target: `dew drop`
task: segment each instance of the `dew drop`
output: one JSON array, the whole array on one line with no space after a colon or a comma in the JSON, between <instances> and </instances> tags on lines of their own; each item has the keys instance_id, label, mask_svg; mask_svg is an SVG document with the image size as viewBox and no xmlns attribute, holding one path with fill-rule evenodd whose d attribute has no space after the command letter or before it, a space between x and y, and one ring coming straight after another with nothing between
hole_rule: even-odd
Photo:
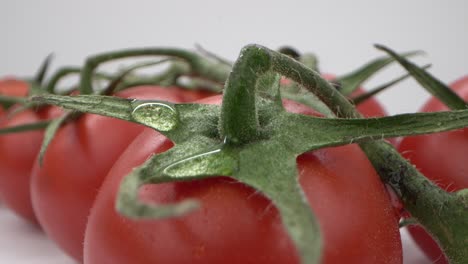
<instances>
[{"instance_id":1,"label":"dew drop","mask_svg":"<svg viewBox=\"0 0 468 264\"><path fill-rule=\"evenodd\" d=\"M141 103L135 106L133 111L132 116L134 120L149 127L151 127L159 131L169 131L173 129L177 126L178 120L178 113L176 109L172 106L166 103L160 102L151 102Z\"/></svg>"}]
</instances>

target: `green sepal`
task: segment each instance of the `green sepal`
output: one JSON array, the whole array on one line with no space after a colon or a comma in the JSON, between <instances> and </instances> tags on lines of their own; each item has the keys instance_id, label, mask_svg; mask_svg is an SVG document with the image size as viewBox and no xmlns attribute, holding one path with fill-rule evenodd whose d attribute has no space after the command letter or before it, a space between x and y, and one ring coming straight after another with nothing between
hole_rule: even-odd
<instances>
[{"instance_id":1,"label":"green sepal","mask_svg":"<svg viewBox=\"0 0 468 264\"><path fill-rule=\"evenodd\" d=\"M172 159L168 164L177 164L182 171L192 171L192 165L201 168L197 173L201 178L208 174L201 164L210 164L212 160L201 159L199 164L190 157L206 154L219 144L224 144L222 149L229 150L229 155L225 156L237 161L238 167L230 176L255 188L271 198L278 207L286 229L295 243L303 263L317 263L320 258L321 243L304 243L308 241L320 241L313 214L308 207L297 183L297 170L295 166L295 158L302 152L324 146L342 144L365 140L362 145L374 143L371 140L378 136L395 135L403 131L407 133L409 126L420 131L427 129L427 124L415 124L414 119L408 116L402 118L361 120L316 118L285 113L283 109L272 103L271 98L255 97L255 90L260 80L272 71L280 73L314 91L336 115L352 118L359 116L352 105L319 75L302 64L260 46L251 45L243 49L241 59L234 66L233 71L227 84L222 109L217 106L203 106L191 104L173 104L157 101L143 101L91 96L78 96L65 99L48 95L35 99L43 102L50 101L80 110L86 108L92 110L99 104L108 110L93 110L105 112L115 117L126 117L132 121L136 121L134 111L143 105L149 106L138 121L154 128L160 128L159 124L154 127L154 122L159 123L153 116L165 119L170 124L161 124L168 129L161 131L176 143L176 148L197 137L205 137L214 143L203 149L190 148L194 155ZM466 118L457 125L467 123L466 116L468 112L460 111L447 113L437 113L447 122L451 114L453 119ZM401 130L396 132L377 130L379 126L390 126L392 122L401 124ZM232 107L240 112L248 109L247 119L239 118L229 111ZM388 157L393 149L385 149L380 152L383 161L388 163ZM194 180L195 175L170 173L163 176L175 176ZM388 174L379 170L383 179L388 180L395 188L399 183L394 179L387 179ZM144 215L147 208L136 206L131 214ZM286 193L290 191L295 193L278 198L274 190ZM286 178L283 183L269 180L270 173L275 178ZM135 191L141 182L132 182L128 184ZM247 127L253 129L245 134L235 131ZM434 121L429 125L440 129L441 125ZM235 139L237 135L240 140L225 140L225 135ZM336 130L337 121L346 125ZM247 122L247 125L235 126L236 122ZM224 122L232 122L231 126L224 126ZM154 166L153 171L165 167ZM403 194L404 189L397 189L399 194ZM227 108L225 102L233 99ZM254 97L244 101L241 97ZM93 103L85 107L86 100ZM441 126L454 126L450 122ZM245 110L236 103L247 106ZM392 172L391 177L401 175ZM335 134L329 131L342 130ZM370 132L367 139L364 132ZM403 165L395 168L407 168ZM431 119L435 116L425 116ZM227 127L230 133L225 133ZM402 185L408 188L412 185ZM225 115L232 115L228 119Z\"/></svg>"},{"instance_id":2,"label":"green sepal","mask_svg":"<svg viewBox=\"0 0 468 264\"><path fill-rule=\"evenodd\" d=\"M239 151L239 169L232 177L254 188L270 199L280 212L282 222L295 245L298 254L302 263L319 263L322 255L322 241L319 225L298 181L298 174L296 162L297 155L291 149L287 142L281 142L271 138L270 140L260 141L245 145Z\"/></svg>"},{"instance_id":3,"label":"green sepal","mask_svg":"<svg viewBox=\"0 0 468 264\"><path fill-rule=\"evenodd\" d=\"M360 95L351 98L351 101L356 105L358 105L373 97L383 91L397 84L411 76L410 74L405 74L405 75L378 86L374 88L370 89L366 92ZM432 65L426 65L421 68L426 69L428 68Z\"/></svg>"},{"instance_id":4,"label":"green sepal","mask_svg":"<svg viewBox=\"0 0 468 264\"><path fill-rule=\"evenodd\" d=\"M316 96L300 86L295 83L290 84L281 86L281 97L287 99L295 101L305 105L328 117L333 116L333 114L329 108Z\"/></svg>"},{"instance_id":5,"label":"green sepal","mask_svg":"<svg viewBox=\"0 0 468 264\"><path fill-rule=\"evenodd\" d=\"M186 77L185 79L179 78L175 80L175 85L182 88L189 90L202 90L211 91L217 93L221 93L223 90L224 86L216 82L209 80L197 77L193 77L183 76ZM165 84L167 83L162 83Z\"/></svg>"},{"instance_id":6,"label":"green sepal","mask_svg":"<svg viewBox=\"0 0 468 264\"><path fill-rule=\"evenodd\" d=\"M209 176L228 175L232 173L236 168L236 163L232 158L221 150L219 142L209 138L201 136L196 136L190 140L180 144L163 153L154 155L143 164L135 169L128 175L124 179L119 189L116 209L123 214L131 218L161 218L174 217L186 214L198 208L199 204L196 200L190 199L169 205L168 204L160 205L144 203L138 200L138 188L145 184L151 184L176 181L184 181L209 177ZM195 158L196 162L192 162Z\"/></svg>"},{"instance_id":7,"label":"green sepal","mask_svg":"<svg viewBox=\"0 0 468 264\"><path fill-rule=\"evenodd\" d=\"M31 98L35 102L56 105L61 107L78 111L102 115L130 121L150 127L157 130L170 138L175 143L186 141L194 134L198 134L207 136L220 138L217 128L219 119L220 107L213 105L191 104L173 104L169 102L150 100L143 100L127 99L109 96L90 95L68 96L62 96L49 94ZM168 120L161 121L161 127L170 129L160 129L152 123L153 120L152 115L161 115L161 109ZM136 118L135 114L143 116ZM151 107L156 105L161 108ZM144 116L152 117L147 119ZM171 123L177 123L172 126Z\"/></svg>"},{"instance_id":8,"label":"green sepal","mask_svg":"<svg viewBox=\"0 0 468 264\"><path fill-rule=\"evenodd\" d=\"M193 52L181 49L169 48L144 48L140 49L132 49L109 52L92 56L87 59L82 71L80 81L80 91L82 95L95 93L92 84L92 78L94 70L101 64L113 60L132 57L151 56L156 56L171 57L175 59L179 59L185 62L190 66L187 74L197 76L203 76L203 77L224 83L230 71L230 67L222 62L214 61Z\"/></svg>"},{"instance_id":9,"label":"green sepal","mask_svg":"<svg viewBox=\"0 0 468 264\"><path fill-rule=\"evenodd\" d=\"M375 45L376 48L382 50L388 54L398 62L402 66L429 92L441 101L451 109L455 110L466 109L466 104L462 98L461 98L446 85L423 69L412 63L388 48L382 45Z\"/></svg>"},{"instance_id":10,"label":"green sepal","mask_svg":"<svg viewBox=\"0 0 468 264\"><path fill-rule=\"evenodd\" d=\"M39 122L31 123L27 124L8 127L0 129L0 135L16 133L25 132L30 131L41 130L47 127L50 123L50 121L41 121Z\"/></svg>"},{"instance_id":11,"label":"green sepal","mask_svg":"<svg viewBox=\"0 0 468 264\"><path fill-rule=\"evenodd\" d=\"M10 108L12 105L17 104L24 104L28 102L28 99L23 97L14 96L10 96L0 95L0 105L6 109Z\"/></svg>"},{"instance_id":12,"label":"green sepal","mask_svg":"<svg viewBox=\"0 0 468 264\"><path fill-rule=\"evenodd\" d=\"M290 146L296 150L296 153L302 153L316 149L327 147L343 145L387 138L425 134L435 133L468 127L468 110L457 110L459 111L407 114L403 114L392 116L377 118L347 119L348 118L323 118L287 113L283 113L279 114L277 127L279 128L275 134L278 139L285 142L289 142Z\"/></svg>"},{"instance_id":13,"label":"green sepal","mask_svg":"<svg viewBox=\"0 0 468 264\"><path fill-rule=\"evenodd\" d=\"M68 66L70 67L62 67L57 70L50 78L45 86L45 90L49 93L56 93L56 87L59 81L63 78L72 74L79 74L81 71L81 69L77 67Z\"/></svg>"},{"instance_id":14,"label":"green sepal","mask_svg":"<svg viewBox=\"0 0 468 264\"><path fill-rule=\"evenodd\" d=\"M183 61L176 60L172 60L172 62L168 68L164 71L153 76L132 76L126 79L120 84L116 90L119 91L127 88L144 85L172 86L177 84L181 76L185 76L190 74L191 70L189 64Z\"/></svg>"},{"instance_id":15,"label":"green sepal","mask_svg":"<svg viewBox=\"0 0 468 264\"><path fill-rule=\"evenodd\" d=\"M46 74L50 66L51 62L53 58L53 54L51 53L45 58L40 67L34 78L34 82L40 85L42 85L44 81Z\"/></svg>"},{"instance_id":16,"label":"green sepal","mask_svg":"<svg viewBox=\"0 0 468 264\"><path fill-rule=\"evenodd\" d=\"M74 118L75 118L76 114L80 114L79 113L73 112L66 112L66 113L59 117L51 121L48 121L49 123L45 129L44 133L44 137L42 142L38 156L39 165L43 165L43 159L49 145L53 139L58 130L64 123L69 121Z\"/></svg>"},{"instance_id":17,"label":"green sepal","mask_svg":"<svg viewBox=\"0 0 468 264\"><path fill-rule=\"evenodd\" d=\"M349 95L357 89L361 85L376 73L396 60L392 57L381 57L383 58L378 58L362 66L356 70L342 76L336 78L341 87L340 92L345 95ZM408 57L418 55L422 53L419 51L413 51L411 52L402 53L400 57Z\"/></svg>"},{"instance_id":18,"label":"green sepal","mask_svg":"<svg viewBox=\"0 0 468 264\"><path fill-rule=\"evenodd\" d=\"M226 65L232 68L233 62L225 58L221 57L221 56L210 51L201 46L200 44L196 43L195 46L196 50L201 54L213 59L218 62Z\"/></svg>"},{"instance_id":19,"label":"green sepal","mask_svg":"<svg viewBox=\"0 0 468 264\"><path fill-rule=\"evenodd\" d=\"M116 77L111 79L108 85L101 91L97 94L107 95L111 95L114 94L117 90L119 85L121 85L125 78L126 78L134 71L143 68L158 65L171 60L169 59L161 59L163 60L156 61L152 61L139 63L131 66L121 71Z\"/></svg>"}]
</instances>

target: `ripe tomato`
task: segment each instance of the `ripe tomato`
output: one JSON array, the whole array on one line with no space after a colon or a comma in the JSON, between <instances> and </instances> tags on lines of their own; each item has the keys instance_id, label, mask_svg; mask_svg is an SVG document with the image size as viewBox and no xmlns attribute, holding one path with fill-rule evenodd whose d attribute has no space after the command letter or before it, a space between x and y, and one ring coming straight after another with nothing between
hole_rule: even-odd
<instances>
[{"instance_id":1,"label":"ripe tomato","mask_svg":"<svg viewBox=\"0 0 468 264\"><path fill-rule=\"evenodd\" d=\"M29 85L27 82L13 78L5 78L1 80L0 81L0 95L14 96L19 97L26 97L29 91Z\"/></svg>"},{"instance_id":2,"label":"ripe tomato","mask_svg":"<svg viewBox=\"0 0 468 264\"><path fill-rule=\"evenodd\" d=\"M78 119L60 128L45 154L42 167L36 162L32 171L31 192L33 207L39 222L46 234L71 256L81 261L82 257L84 233L89 211L104 178L115 161L132 140L141 132L143 126L121 120L90 114L85 114ZM202 97L203 93L187 92L180 88L169 88L148 86L127 89L116 95L120 97L142 99L155 99L176 102L183 102L190 99Z\"/></svg>"},{"instance_id":3,"label":"ripe tomato","mask_svg":"<svg viewBox=\"0 0 468 264\"><path fill-rule=\"evenodd\" d=\"M195 198L201 201L202 208L185 216L173 219L134 221L118 214L115 210L116 193L123 177L153 154L165 151L172 146L172 142L148 128L136 138L111 169L97 196L88 221L85 239L84 259L86 264L171 263L175 264L190 263L258 263L299 263L293 244L285 232L277 211L265 197L248 186L226 177L218 177L210 179L147 185L140 188L140 198L148 202L171 203L187 198ZM355 144L344 147L324 149L304 154L297 159L300 182L313 209L319 220L324 237L325 246L323 263L402 263L401 243L396 219L383 186L368 160ZM311 112L296 104L287 103L287 108L296 112ZM203 103L220 103L220 97L211 97Z\"/></svg>"},{"instance_id":4,"label":"ripe tomato","mask_svg":"<svg viewBox=\"0 0 468 264\"><path fill-rule=\"evenodd\" d=\"M31 205L29 185L32 166L38 153L43 139L44 131L42 130L31 131L4 135L0 135L0 196L3 202L12 210L23 218L35 223L37 222ZM6 128L50 119L59 116L61 112L60 108L52 107L43 107L36 111L30 109L24 110L15 114L10 117L6 117L0 121L0 128ZM6 116L18 109L14 106L7 111Z\"/></svg>"},{"instance_id":5,"label":"ripe tomato","mask_svg":"<svg viewBox=\"0 0 468 264\"><path fill-rule=\"evenodd\" d=\"M9 96L26 97L29 91L29 87L28 83L25 82L14 78L5 78L1 80L0 81L0 95ZM5 110L0 104L0 115L4 115Z\"/></svg>"},{"instance_id":6,"label":"ripe tomato","mask_svg":"<svg viewBox=\"0 0 468 264\"><path fill-rule=\"evenodd\" d=\"M466 173L468 169L466 158L468 155L468 128L459 130L428 135L409 137L402 140L398 148L404 157L408 159L417 167L419 171L436 184L447 191L453 192L464 188L468 188L468 178ZM418 226L410 226L409 230L416 242L430 258L438 264L444 264L448 262L437 244L423 228ZM451 88L464 99L468 101L468 76L458 80L451 85ZM450 110L436 98L432 98L419 110L422 112L428 112L445 111Z\"/></svg>"},{"instance_id":7,"label":"ripe tomato","mask_svg":"<svg viewBox=\"0 0 468 264\"><path fill-rule=\"evenodd\" d=\"M30 200L29 184L31 168L42 141L43 135L43 131L34 131L3 135L0 136L0 197L6 205L21 217L35 223L36 219L33 212ZM17 111L19 106L14 106L7 110L0 106L0 128L6 128L46 120L59 115L60 111L58 108L50 107L41 108L36 111L29 109L13 114L14 111ZM0 95L23 97L27 96L29 89L29 85L27 82L13 78L0 79Z\"/></svg>"}]
</instances>

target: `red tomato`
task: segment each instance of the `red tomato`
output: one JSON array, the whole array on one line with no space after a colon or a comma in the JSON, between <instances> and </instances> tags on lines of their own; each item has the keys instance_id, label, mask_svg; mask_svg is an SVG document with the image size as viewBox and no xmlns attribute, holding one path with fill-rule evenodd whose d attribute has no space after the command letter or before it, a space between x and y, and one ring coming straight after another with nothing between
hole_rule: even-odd
<instances>
[{"instance_id":1,"label":"red tomato","mask_svg":"<svg viewBox=\"0 0 468 264\"><path fill-rule=\"evenodd\" d=\"M27 96L27 95L29 91L29 85L26 81L19 80L12 78L6 78L1 80L0 81L0 95L23 97Z\"/></svg>"},{"instance_id":2,"label":"red tomato","mask_svg":"<svg viewBox=\"0 0 468 264\"><path fill-rule=\"evenodd\" d=\"M119 156L133 139L142 131L143 126L112 118L89 114L85 114L76 121L68 124L60 128L47 150L42 167L36 162L32 172L31 189L33 207L39 222L48 236L71 256L78 260L82 261L83 241L85 228L90 208L106 174ZM128 89L116 94L120 97L142 99L155 99L176 102L183 102L196 96L204 96L195 92L186 93L183 89L174 87L170 88L147 86Z\"/></svg>"},{"instance_id":3,"label":"red tomato","mask_svg":"<svg viewBox=\"0 0 468 264\"><path fill-rule=\"evenodd\" d=\"M36 131L26 132L4 135L0 135L0 197L9 208L22 217L32 222L36 222L30 200L29 183L31 168L42 141L43 135L43 131ZM18 108L15 106L6 111L0 105L0 128L4 128L46 120L59 115L59 109L50 107L42 108L38 111L28 110L22 111L12 115ZM29 85L27 82L13 78L0 79L0 95L23 97L27 96L29 89Z\"/></svg>"},{"instance_id":4,"label":"red tomato","mask_svg":"<svg viewBox=\"0 0 468 264\"><path fill-rule=\"evenodd\" d=\"M466 161L468 154L468 128L459 130L428 135L409 137L402 140L398 148L404 157L408 159L417 167L419 171L436 184L447 191L453 192L464 188L468 188L468 179L467 175L468 167ZM414 239L429 257L438 264L444 264L448 262L437 244L423 228L418 226L410 226L409 230ZM458 80L451 85L452 89L464 99L468 101L468 76ZM429 112L446 111L449 109L436 98L432 98L419 110L422 112Z\"/></svg>"},{"instance_id":5,"label":"red tomato","mask_svg":"<svg viewBox=\"0 0 468 264\"><path fill-rule=\"evenodd\" d=\"M29 84L23 81L15 79L16 78L5 78L1 80L0 81L0 95L8 96L12 96L23 97L27 96L29 91ZM0 115L4 114L5 109L0 105Z\"/></svg>"},{"instance_id":6,"label":"red tomato","mask_svg":"<svg viewBox=\"0 0 468 264\"><path fill-rule=\"evenodd\" d=\"M43 139L44 131L42 130L31 131L4 135L0 135L0 196L3 202L16 213L26 219L34 223L37 221L34 215L30 199L29 183L30 181L31 170ZM8 118L3 119L0 123L0 128L10 127L47 120L58 116L62 112L58 108L52 107L44 107L37 111L30 110L30 109L19 112ZM16 110L15 106L8 110L7 115Z\"/></svg>"},{"instance_id":7,"label":"red tomato","mask_svg":"<svg viewBox=\"0 0 468 264\"><path fill-rule=\"evenodd\" d=\"M293 244L283 228L278 212L264 196L247 186L227 177L218 177L209 179L148 185L141 187L140 199L157 203L172 203L187 198L195 198L201 201L202 208L183 217L171 219L135 221L120 215L115 211L116 192L123 177L153 154L165 151L172 146L172 142L148 128L136 138L111 169L96 199L89 218L86 232L84 255L86 264L124 264L133 263L144 264L163 263L180 264L242 263L269 264L299 263ZM320 222L325 244L323 263L402 263L401 244L397 221L383 186L368 160L355 144L344 147L324 149L304 154L297 159L300 182L312 207ZM296 104L287 104L287 108L296 112L311 112ZM204 103L220 103L220 97L210 97Z\"/></svg>"}]
</instances>

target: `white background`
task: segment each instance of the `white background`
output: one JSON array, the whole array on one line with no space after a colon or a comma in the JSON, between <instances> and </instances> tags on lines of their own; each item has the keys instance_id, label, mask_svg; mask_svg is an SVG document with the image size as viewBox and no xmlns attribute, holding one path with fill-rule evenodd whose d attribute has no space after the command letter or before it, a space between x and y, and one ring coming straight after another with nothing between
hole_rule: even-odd
<instances>
[{"instance_id":1,"label":"white background","mask_svg":"<svg viewBox=\"0 0 468 264\"><path fill-rule=\"evenodd\" d=\"M468 0L436 1L419 0L407 1L400 0L386 1L340 1L336 0L320 1L255 1L251 0L221 1L134 1L50 0L36 1L14 0L0 0L0 76L9 75L27 76L33 74L44 57L51 52L55 54L53 69L65 65L80 65L87 55L109 50L132 47L153 46L174 46L190 48L196 43L224 57L234 60L243 46L249 43L258 43L274 49L287 44L304 51L317 53L320 58L322 71L338 74L345 73L384 53L373 48L374 43L384 44L398 51L423 50L428 54L414 60L421 64L432 63L431 72L445 82L450 82L463 75L468 73ZM45 242L42 234L21 222L0 208L0 263L68 263L49 242ZM428 96L414 81L407 81L397 87L383 93L379 98L391 114L416 111ZM369 82L366 86L371 87L404 73L399 66L393 66Z\"/></svg>"}]
</instances>

